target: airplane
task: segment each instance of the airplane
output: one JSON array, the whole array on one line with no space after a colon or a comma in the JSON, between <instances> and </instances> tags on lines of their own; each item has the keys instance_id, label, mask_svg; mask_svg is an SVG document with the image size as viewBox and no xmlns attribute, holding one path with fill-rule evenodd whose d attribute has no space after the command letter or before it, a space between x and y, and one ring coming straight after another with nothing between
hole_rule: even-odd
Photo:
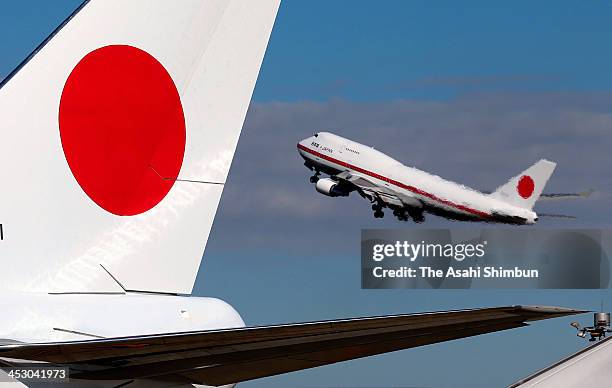
<instances>
[{"instance_id":1,"label":"airplane","mask_svg":"<svg viewBox=\"0 0 612 388\"><path fill-rule=\"evenodd\" d=\"M542 159L492 192L481 192L403 164L378 150L329 132L320 132L298 142L297 149L308 169L315 172L310 178L317 192L332 197L344 197L355 191L371 202L375 219L384 217L383 207L390 208L399 221L407 221L411 218L416 223L424 223L426 212L452 220L463 221L480 221L511 224L535 224L538 220L538 214L532 210L535 203L541 197L553 199L587 197L592 192L559 194L542 194L543 189L555 169L556 163ZM575 218L565 215L545 214L550 217ZM320 178L320 173L326 173L330 177Z\"/></svg>"},{"instance_id":2,"label":"airplane","mask_svg":"<svg viewBox=\"0 0 612 388\"><path fill-rule=\"evenodd\" d=\"M0 379L18 386L64 386L105 387L230 386L245 381L423 345L526 326L533 321L581 313L575 309L535 306L511 306L249 327L234 307L217 298L192 296L192 290L280 3L276 0L183 0L179 2L156 0L92 0L84 2L0 84L0 182L0 256L3 266L0 287Z\"/></svg>"}]
</instances>

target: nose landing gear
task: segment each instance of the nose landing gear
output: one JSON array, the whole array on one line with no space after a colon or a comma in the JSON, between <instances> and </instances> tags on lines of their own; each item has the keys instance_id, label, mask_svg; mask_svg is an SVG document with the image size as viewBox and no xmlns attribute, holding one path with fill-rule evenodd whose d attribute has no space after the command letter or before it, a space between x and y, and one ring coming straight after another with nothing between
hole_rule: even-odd
<instances>
[{"instance_id":1,"label":"nose landing gear","mask_svg":"<svg viewBox=\"0 0 612 388\"><path fill-rule=\"evenodd\" d=\"M319 179L320 172L315 166L313 163L307 160L304 162L304 166L309 169L309 170L314 171L314 175L310 177L310 183L317 183Z\"/></svg>"},{"instance_id":2,"label":"nose landing gear","mask_svg":"<svg viewBox=\"0 0 612 388\"><path fill-rule=\"evenodd\" d=\"M310 177L310 183L314 183L313 184L318 182L320 173L319 171L316 171L314 175Z\"/></svg>"}]
</instances>

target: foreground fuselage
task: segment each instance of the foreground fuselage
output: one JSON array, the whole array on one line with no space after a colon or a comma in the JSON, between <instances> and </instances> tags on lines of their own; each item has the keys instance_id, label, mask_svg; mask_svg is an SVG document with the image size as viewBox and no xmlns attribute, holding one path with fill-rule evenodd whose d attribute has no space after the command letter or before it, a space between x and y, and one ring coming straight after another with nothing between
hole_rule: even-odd
<instances>
[{"instance_id":1,"label":"foreground fuselage","mask_svg":"<svg viewBox=\"0 0 612 388\"><path fill-rule=\"evenodd\" d=\"M375 149L333 134L323 132L298 142L299 153L306 161L307 166L333 176L345 171L364 176L380 187L387 188L407 198L415 198L423 204L423 210L453 219L532 224L537 221L537 214L533 211L512 205L491 196L431 174L405 165Z\"/></svg>"},{"instance_id":2,"label":"foreground fuselage","mask_svg":"<svg viewBox=\"0 0 612 388\"><path fill-rule=\"evenodd\" d=\"M3 317L0 321L0 344L23 343L41 343L90 340L104 338L152 335L169 332L177 333L194 331L242 328L245 324L238 312L229 304L217 298L166 295L160 294L120 293L82 294L76 293L54 294L3 291L0 301ZM57 386L112 387L123 381L104 380L79 380L70 379L71 385L57 382ZM144 387L167 386L167 382L150 379L137 379L130 386ZM44 386L56 386L48 383ZM13 362L18 366L21 362Z\"/></svg>"},{"instance_id":3,"label":"foreground fuselage","mask_svg":"<svg viewBox=\"0 0 612 388\"><path fill-rule=\"evenodd\" d=\"M92 338L141 335L199 330L208 330L244 327L244 322L236 310L225 302L216 298L133 293L83 294L76 293L58 294L15 292L4 291L0 300L0 307L4 313L4 319L0 320L0 341L37 342L49 342L94 339Z\"/></svg>"}]
</instances>

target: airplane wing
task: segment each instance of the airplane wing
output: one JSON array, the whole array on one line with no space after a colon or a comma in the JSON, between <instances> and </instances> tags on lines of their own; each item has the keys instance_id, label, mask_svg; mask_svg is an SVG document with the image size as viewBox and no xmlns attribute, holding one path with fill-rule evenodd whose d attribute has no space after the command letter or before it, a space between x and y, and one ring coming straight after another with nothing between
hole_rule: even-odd
<instances>
[{"instance_id":1,"label":"airplane wing","mask_svg":"<svg viewBox=\"0 0 612 388\"><path fill-rule=\"evenodd\" d=\"M78 379L115 380L156 377L167 380L218 386L320 366L337 362L492 332L527 326L527 322L581 313L585 311L553 307L531 306L502 307L339 320L261 327L178 333L51 343L13 343L0 345L0 358L47 362L57 365L68 365L71 370L70 378Z\"/></svg>"},{"instance_id":2,"label":"airplane wing","mask_svg":"<svg viewBox=\"0 0 612 388\"><path fill-rule=\"evenodd\" d=\"M346 171L336 175L339 180L356 188L362 196L379 199L388 204L400 207L408 206L409 207L421 208L423 206L421 201L415 197L400 193L388 188L375 183L363 176Z\"/></svg>"}]
</instances>

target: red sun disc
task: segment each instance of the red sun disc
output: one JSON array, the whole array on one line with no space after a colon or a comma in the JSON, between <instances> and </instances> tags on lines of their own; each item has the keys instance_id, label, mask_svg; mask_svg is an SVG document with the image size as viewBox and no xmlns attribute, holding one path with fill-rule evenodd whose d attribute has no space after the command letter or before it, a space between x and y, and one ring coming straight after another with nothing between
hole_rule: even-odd
<instances>
[{"instance_id":1,"label":"red sun disc","mask_svg":"<svg viewBox=\"0 0 612 388\"><path fill-rule=\"evenodd\" d=\"M111 45L94 50L85 56L70 73L62 92L59 110L59 124L61 140L66 160L77 182L88 196L102 208L116 215L129 216L143 213L156 206L167 194L175 182L171 178L177 177L182 165L185 149L185 120L179 95L172 78L160 62L143 50L128 45Z\"/></svg>"},{"instance_id":2,"label":"red sun disc","mask_svg":"<svg viewBox=\"0 0 612 388\"><path fill-rule=\"evenodd\" d=\"M530 176L524 175L519 179L519 181L517 186L517 190L519 194L519 195L525 199L529 198L532 194L534 190L535 186L535 184L533 180Z\"/></svg>"}]
</instances>

